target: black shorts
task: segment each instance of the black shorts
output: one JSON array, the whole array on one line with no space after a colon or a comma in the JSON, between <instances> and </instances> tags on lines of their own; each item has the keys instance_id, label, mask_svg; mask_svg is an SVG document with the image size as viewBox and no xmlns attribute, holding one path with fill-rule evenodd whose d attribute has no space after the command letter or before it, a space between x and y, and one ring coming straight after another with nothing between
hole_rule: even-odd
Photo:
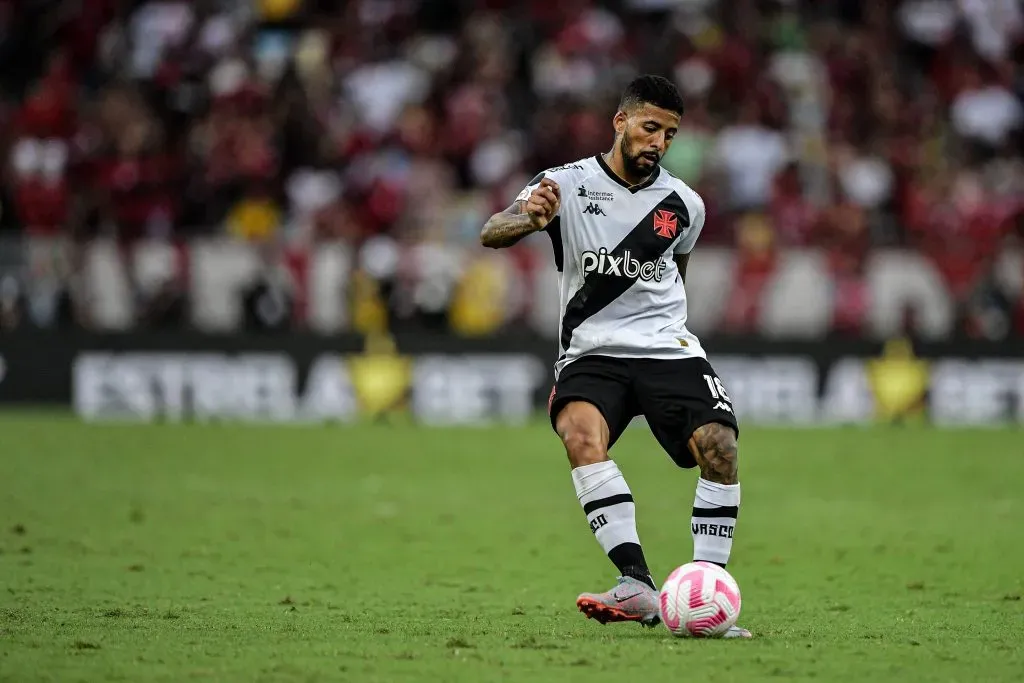
<instances>
[{"instance_id":1,"label":"black shorts","mask_svg":"<svg viewBox=\"0 0 1024 683\"><path fill-rule=\"evenodd\" d=\"M554 429L558 414L565 405L573 401L586 401L597 407L604 417L610 429L609 448L616 442L634 417L643 415L656 439L679 467L692 468L696 463L688 447L689 438L698 427L710 423L722 423L740 433L728 394L708 361L700 357L667 360L659 359L630 359L601 356L585 356L572 362L563 369L553 389L549 403L549 415Z\"/></svg>"}]
</instances>

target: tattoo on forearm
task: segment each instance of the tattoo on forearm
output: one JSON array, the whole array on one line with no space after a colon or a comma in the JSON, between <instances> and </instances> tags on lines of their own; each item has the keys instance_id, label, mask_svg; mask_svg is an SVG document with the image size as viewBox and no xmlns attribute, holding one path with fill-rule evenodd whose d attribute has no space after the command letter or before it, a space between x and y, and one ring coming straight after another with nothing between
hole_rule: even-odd
<instances>
[{"instance_id":1,"label":"tattoo on forearm","mask_svg":"<svg viewBox=\"0 0 1024 683\"><path fill-rule=\"evenodd\" d=\"M738 483L738 449L735 432L732 428L718 423L709 423L694 431L690 444L702 476L705 480L726 485Z\"/></svg>"},{"instance_id":2,"label":"tattoo on forearm","mask_svg":"<svg viewBox=\"0 0 1024 683\"><path fill-rule=\"evenodd\" d=\"M517 201L505 211L492 217L484 227L481 233L481 242L485 247L500 248L511 246L537 230L529 216L523 212L524 202Z\"/></svg>"}]
</instances>

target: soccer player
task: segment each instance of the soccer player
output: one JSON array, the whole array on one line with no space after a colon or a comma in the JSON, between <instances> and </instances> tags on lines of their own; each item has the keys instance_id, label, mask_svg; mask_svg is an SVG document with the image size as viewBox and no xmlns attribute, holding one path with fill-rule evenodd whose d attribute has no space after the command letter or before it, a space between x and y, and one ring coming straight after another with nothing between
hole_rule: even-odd
<instances>
[{"instance_id":1,"label":"soccer player","mask_svg":"<svg viewBox=\"0 0 1024 683\"><path fill-rule=\"evenodd\" d=\"M633 495L609 451L634 417L643 414L656 438L678 467L699 469L691 523L695 559L725 566L729 559L740 500L737 451L738 427L729 396L707 359L698 338L687 329L686 266L705 221L705 206L699 194L658 165L677 131L684 104L675 86L665 78L646 74L628 84L613 120L615 136L611 151L538 173L508 209L489 218L480 235L484 247L505 248L538 231L549 236L560 281L561 324L555 383L549 402L550 420L565 448L571 467L571 478L591 531L620 573L616 586L603 593L584 593L576 599L579 610L600 622L633 621L652 626L659 622L659 596L638 537ZM749 631L734 626L725 637L750 637Z\"/></svg>"}]
</instances>

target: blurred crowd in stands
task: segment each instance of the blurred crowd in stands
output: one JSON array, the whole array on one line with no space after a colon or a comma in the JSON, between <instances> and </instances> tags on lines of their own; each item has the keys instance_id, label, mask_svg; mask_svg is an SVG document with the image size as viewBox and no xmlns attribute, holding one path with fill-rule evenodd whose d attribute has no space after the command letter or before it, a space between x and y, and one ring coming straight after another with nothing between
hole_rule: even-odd
<instances>
[{"instance_id":1,"label":"blurred crowd in stands","mask_svg":"<svg viewBox=\"0 0 1024 683\"><path fill-rule=\"evenodd\" d=\"M997 254L1024 239L1024 9L1018 0L88 0L0 0L0 156L3 160L0 235L23 235L171 239L224 234L253 242L301 248L324 238L397 245L436 243L473 247L486 216L505 207L537 170L609 149L616 99L624 83L641 71L666 74L679 85L688 108L664 166L699 190L709 209L701 244L734 246L738 256L729 311L737 330L756 308L757 294L776 266L780 248L812 246L825 250L835 280L837 306L855 319L867 304L862 268L873 247L903 247L932 258L958 300L981 296L1024 320L1024 303L985 282Z\"/></svg>"}]
</instances>

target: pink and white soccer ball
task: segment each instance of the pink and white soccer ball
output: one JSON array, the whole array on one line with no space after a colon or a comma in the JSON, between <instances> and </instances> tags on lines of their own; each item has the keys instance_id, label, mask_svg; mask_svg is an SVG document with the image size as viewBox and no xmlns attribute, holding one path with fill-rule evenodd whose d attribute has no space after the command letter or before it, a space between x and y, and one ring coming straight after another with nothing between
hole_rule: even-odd
<instances>
[{"instance_id":1,"label":"pink and white soccer ball","mask_svg":"<svg viewBox=\"0 0 1024 683\"><path fill-rule=\"evenodd\" d=\"M663 622L674 636L706 638L722 636L730 627L736 624L741 608L740 590L735 580L724 568L709 562L691 562L678 567L668 577L660 591L660 615Z\"/></svg>"}]
</instances>

